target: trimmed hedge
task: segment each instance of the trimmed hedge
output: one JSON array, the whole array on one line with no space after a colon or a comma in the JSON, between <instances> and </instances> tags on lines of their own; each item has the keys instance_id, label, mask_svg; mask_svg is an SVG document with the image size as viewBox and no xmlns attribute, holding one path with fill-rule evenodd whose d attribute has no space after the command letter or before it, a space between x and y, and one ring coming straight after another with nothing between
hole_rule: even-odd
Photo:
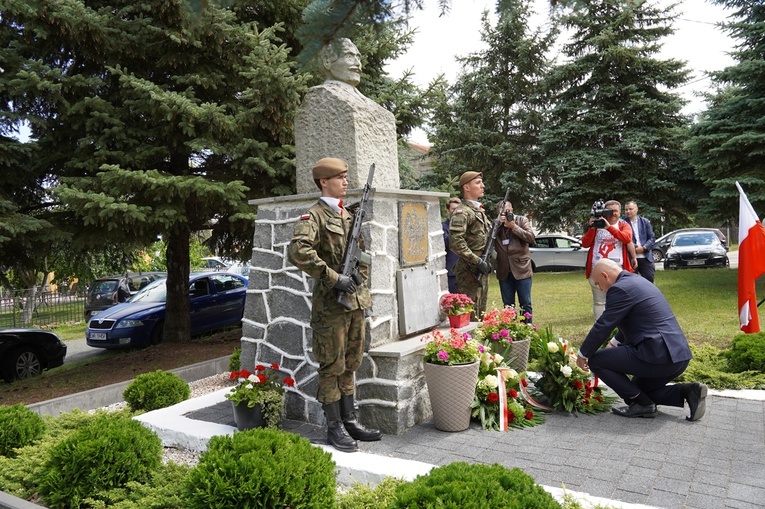
<instances>
[{"instance_id":1,"label":"trimmed hedge","mask_svg":"<svg viewBox=\"0 0 765 509\"><path fill-rule=\"evenodd\" d=\"M559 509L561 505L541 487L537 485L532 477L517 468L509 469L500 465L469 464L465 462L456 462L434 469L426 475L420 476L410 483L403 484L397 487L394 501L388 505L387 509L481 509L514 508Z\"/></svg>"},{"instance_id":2,"label":"trimmed hedge","mask_svg":"<svg viewBox=\"0 0 765 509\"><path fill-rule=\"evenodd\" d=\"M124 415L119 416L104 414L93 419L67 437L57 443L50 449L49 456L41 470L37 481L39 493L50 508L80 508L85 499L103 490L123 486L132 481L146 482L154 471L160 467L163 448L158 436L138 422Z\"/></svg>"},{"instance_id":3,"label":"trimmed hedge","mask_svg":"<svg viewBox=\"0 0 765 509\"><path fill-rule=\"evenodd\" d=\"M189 399L191 392L188 383L172 372L158 370L154 372L138 375L126 388L123 393L125 400L133 411L150 411L171 406Z\"/></svg>"},{"instance_id":4,"label":"trimmed hedge","mask_svg":"<svg viewBox=\"0 0 765 509\"><path fill-rule=\"evenodd\" d=\"M29 445L41 437L45 430L45 423L41 417L29 409L21 403L14 405L0 407L0 456L15 457L15 449Z\"/></svg>"},{"instance_id":5,"label":"trimmed hedge","mask_svg":"<svg viewBox=\"0 0 765 509\"><path fill-rule=\"evenodd\" d=\"M201 455L199 463L190 473L185 484L185 508L190 509L231 508L265 509L280 508L330 509L335 507L336 488L335 467L330 454L314 446L305 438L279 430L267 429L253 429L236 433L232 436L214 436L208 443L207 451Z\"/></svg>"}]
</instances>

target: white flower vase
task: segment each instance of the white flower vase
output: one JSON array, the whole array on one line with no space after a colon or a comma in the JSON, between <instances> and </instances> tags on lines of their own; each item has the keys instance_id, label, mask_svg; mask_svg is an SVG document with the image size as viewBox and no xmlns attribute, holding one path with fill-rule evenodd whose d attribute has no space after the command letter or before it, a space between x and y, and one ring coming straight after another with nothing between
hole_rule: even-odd
<instances>
[{"instance_id":1,"label":"white flower vase","mask_svg":"<svg viewBox=\"0 0 765 509\"><path fill-rule=\"evenodd\" d=\"M451 366L428 363L424 363L424 373L429 394L433 415L434 424L437 429L450 432L463 431L469 428L471 413L471 404L474 398L480 363L480 361L467 364L460 364Z\"/></svg>"}]
</instances>

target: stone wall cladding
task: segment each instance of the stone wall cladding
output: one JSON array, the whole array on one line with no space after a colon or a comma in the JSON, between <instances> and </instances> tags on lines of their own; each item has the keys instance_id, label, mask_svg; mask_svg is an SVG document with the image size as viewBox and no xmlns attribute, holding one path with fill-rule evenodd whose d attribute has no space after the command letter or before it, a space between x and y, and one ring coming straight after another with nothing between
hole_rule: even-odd
<instances>
[{"instance_id":1,"label":"stone wall cladding","mask_svg":"<svg viewBox=\"0 0 765 509\"><path fill-rule=\"evenodd\" d=\"M370 284L373 306L367 324L366 352L357 376L357 402L361 421L389 433L397 434L430 417L430 408L422 370L422 348L416 345L400 354L390 352L399 342L399 306L396 288L396 274L399 269L398 201L423 201L428 207L429 254L427 264L435 266L445 289L445 253L441 228L439 199L445 194L391 190L375 190L371 215L367 215L363 230L367 250L373 257ZM317 364L312 355L310 318L312 279L289 263L286 252L296 220L318 199L318 193L253 201L258 208L243 329L241 361L243 366L275 362L297 382L289 391L285 404L287 418L318 424L324 423L323 411L315 398L318 385ZM361 190L349 190L347 202L351 204L360 198ZM420 298L439 298L441 294L432 296L424 295Z\"/></svg>"}]
</instances>

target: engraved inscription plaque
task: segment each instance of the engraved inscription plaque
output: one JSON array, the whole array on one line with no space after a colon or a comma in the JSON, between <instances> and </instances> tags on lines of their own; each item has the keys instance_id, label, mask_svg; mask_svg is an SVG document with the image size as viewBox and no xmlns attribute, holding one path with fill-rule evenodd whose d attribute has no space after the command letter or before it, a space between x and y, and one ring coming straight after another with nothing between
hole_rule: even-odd
<instances>
[{"instance_id":1,"label":"engraved inscription plaque","mask_svg":"<svg viewBox=\"0 0 765 509\"><path fill-rule=\"evenodd\" d=\"M414 267L399 270L396 275L399 310L399 330L401 335L406 335L437 326L439 322L438 294L439 290L437 277L434 269L426 267Z\"/></svg>"},{"instance_id":2,"label":"engraved inscription plaque","mask_svg":"<svg viewBox=\"0 0 765 509\"><path fill-rule=\"evenodd\" d=\"M427 208L425 203L412 203L400 202L399 207L400 263L402 267L408 267L426 264L428 253L428 237Z\"/></svg>"}]
</instances>

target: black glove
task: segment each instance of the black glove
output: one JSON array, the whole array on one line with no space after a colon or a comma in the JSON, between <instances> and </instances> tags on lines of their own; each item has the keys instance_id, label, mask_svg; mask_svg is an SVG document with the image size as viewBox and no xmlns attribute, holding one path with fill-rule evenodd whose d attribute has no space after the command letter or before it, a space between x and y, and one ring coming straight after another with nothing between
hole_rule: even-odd
<instances>
[{"instance_id":1,"label":"black glove","mask_svg":"<svg viewBox=\"0 0 765 509\"><path fill-rule=\"evenodd\" d=\"M354 293L356 290L356 286L351 278L342 274L339 274L338 280L335 284L333 288L340 290L347 293Z\"/></svg>"},{"instance_id":2,"label":"black glove","mask_svg":"<svg viewBox=\"0 0 765 509\"><path fill-rule=\"evenodd\" d=\"M477 262L477 268L480 273L484 275L486 275L490 274L491 270L489 263L481 259Z\"/></svg>"}]
</instances>

